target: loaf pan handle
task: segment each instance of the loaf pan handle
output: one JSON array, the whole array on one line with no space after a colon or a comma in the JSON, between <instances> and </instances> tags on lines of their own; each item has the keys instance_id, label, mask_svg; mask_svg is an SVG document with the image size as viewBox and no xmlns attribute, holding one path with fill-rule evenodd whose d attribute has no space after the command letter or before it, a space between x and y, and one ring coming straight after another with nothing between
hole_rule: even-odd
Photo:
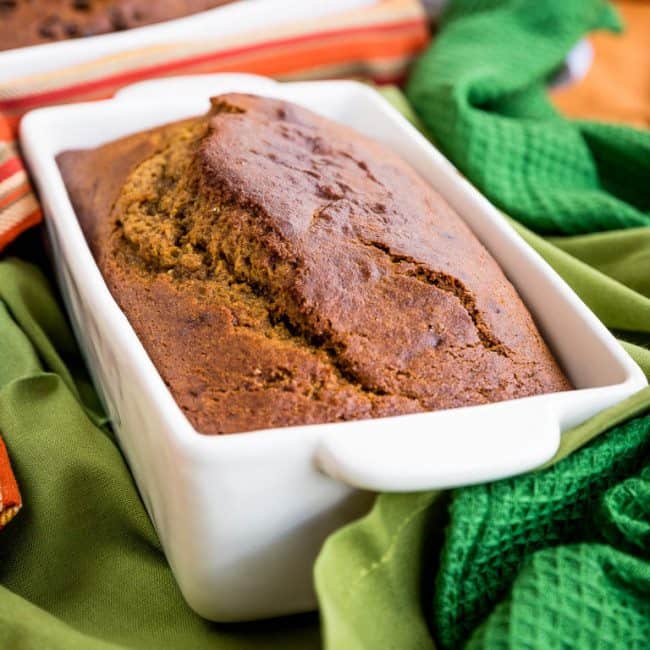
<instances>
[{"instance_id":1,"label":"loaf pan handle","mask_svg":"<svg viewBox=\"0 0 650 650\"><path fill-rule=\"evenodd\" d=\"M333 478L354 487L376 491L405 492L454 487L495 480L522 473L540 466L554 456L560 441L560 427L558 419L544 398L536 397L494 404L359 422L327 431L316 449L316 464L322 471Z\"/></svg>"}]
</instances>

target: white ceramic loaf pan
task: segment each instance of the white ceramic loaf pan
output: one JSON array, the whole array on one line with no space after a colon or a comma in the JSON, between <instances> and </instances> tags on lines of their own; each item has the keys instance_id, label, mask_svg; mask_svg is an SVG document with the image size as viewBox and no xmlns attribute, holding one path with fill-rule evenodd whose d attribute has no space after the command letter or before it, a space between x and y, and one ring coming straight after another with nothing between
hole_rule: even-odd
<instances>
[{"instance_id":1,"label":"white ceramic loaf pan","mask_svg":"<svg viewBox=\"0 0 650 650\"><path fill-rule=\"evenodd\" d=\"M82 350L187 603L207 619L236 621L309 610L315 607L311 566L327 534L367 510L373 491L410 491L454 486L501 478L530 470L553 457L562 432L646 386L645 376L605 328L551 268L515 233L501 214L464 179L448 161L374 90L352 81L281 84L251 76L217 75L142 83L110 101L43 109L29 114L22 123L21 143L42 198L60 284ZM293 101L350 126L395 150L450 202L500 263L528 306L544 336L575 386L576 390L489 405L366 421L285 428L214 437L197 433L176 404L128 322L112 298L84 240L54 158L60 152L71 148L91 147L140 130L206 111L209 96L228 91L251 92Z\"/></svg>"}]
</instances>

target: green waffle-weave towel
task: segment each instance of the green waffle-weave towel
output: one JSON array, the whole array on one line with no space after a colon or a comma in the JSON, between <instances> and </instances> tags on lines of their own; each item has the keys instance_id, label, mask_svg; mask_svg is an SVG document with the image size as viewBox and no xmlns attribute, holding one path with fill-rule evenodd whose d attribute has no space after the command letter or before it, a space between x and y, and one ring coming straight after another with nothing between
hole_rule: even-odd
<instances>
[{"instance_id":1,"label":"green waffle-weave towel","mask_svg":"<svg viewBox=\"0 0 650 650\"><path fill-rule=\"evenodd\" d=\"M606 3L598 0L546 0L538 3L525 0L454 0L445 16L443 27L433 47L418 62L408 84L408 98L435 141L473 183L507 213L538 232L572 234L650 225L650 136L643 132L621 126L564 120L554 109L546 96L546 82L560 66L570 48L593 28L619 29L618 19Z\"/></svg>"}]
</instances>

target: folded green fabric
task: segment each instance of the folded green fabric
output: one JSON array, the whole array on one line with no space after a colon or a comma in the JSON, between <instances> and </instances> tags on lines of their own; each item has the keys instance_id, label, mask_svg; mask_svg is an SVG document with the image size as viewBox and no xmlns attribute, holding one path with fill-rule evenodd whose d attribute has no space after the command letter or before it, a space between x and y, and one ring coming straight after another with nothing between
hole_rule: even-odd
<instances>
[{"instance_id":1,"label":"folded green fabric","mask_svg":"<svg viewBox=\"0 0 650 650\"><path fill-rule=\"evenodd\" d=\"M512 587L512 592L496 609L486 622L480 626L465 646L469 650L507 648L598 648L647 649L650 635L650 574L647 561L617 551L601 544L580 544L549 548L534 555L523 566ZM567 578L574 575L580 578L574 581Z\"/></svg>"},{"instance_id":2,"label":"folded green fabric","mask_svg":"<svg viewBox=\"0 0 650 650\"><path fill-rule=\"evenodd\" d=\"M574 236L548 238L549 242L589 266L608 276L637 293L646 296L650 296L650 228L634 228L605 234L597 233ZM644 318L645 325L650 331L650 319ZM647 269L645 273L638 270Z\"/></svg>"},{"instance_id":3,"label":"folded green fabric","mask_svg":"<svg viewBox=\"0 0 650 650\"><path fill-rule=\"evenodd\" d=\"M444 18L443 27L434 44L418 61L407 86L409 100L430 134L461 171L496 204L513 217L540 233L573 234L650 225L650 195L646 189L650 170L650 134L621 126L569 121L557 114L546 97L545 82L557 70L570 48L592 28L619 28L615 13L602 0L550 0L535 3L522 0L454 0Z\"/></svg>"},{"instance_id":4,"label":"folded green fabric","mask_svg":"<svg viewBox=\"0 0 650 650\"><path fill-rule=\"evenodd\" d=\"M647 648L650 637L650 481L650 466L646 466L640 473L618 483L607 491L578 521L578 528L594 525L596 533L592 536L582 533L579 537L594 537L610 542L611 546L592 542L547 548L532 555L523 565L512 586L511 593L497 606L484 623L477 628L466 647L487 649L513 646L513 638L517 639L517 646L533 648L576 647ZM624 454L629 459L636 439L631 435L630 444L625 446ZM565 535L576 537L575 531L567 530Z\"/></svg>"},{"instance_id":5,"label":"folded green fabric","mask_svg":"<svg viewBox=\"0 0 650 650\"><path fill-rule=\"evenodd\" d=\"M442 647L456 648L504 596L526 559L538 550L578 541L604 541L600 522L593 521L595 505L606 491L640 470L650 453L650 417L644 416L633 420L597 438L592 444L545 471L526 475L516 479L455 491L451 506L451 524L448 529L435 591L433 613L436 632ZM605 598L596 610L589 611L589 601L581 607L573 606L568 613L584 631L584 637L592 640L608 633L606 621L617 613L610 608L614 598ZM563 574L548 579L565 584L567 589L589 591L589 571L583 570L577 558L573 566L567 566ZM543 634L545 627L551 625L556 610L548 609L544 617L530 608L530 617L524 621L524 611L519 614L523 627L531 629L530 638ZM619 623L618 633L633 636L635 627L623 618ZM511 643L523 646L528 642L513 629ZM643 614L633 602L628 613L630 619ZM606 557L609 547L601 546L600 555ZM620 552L611 547L612 559ZM595 647L590 644L571 647ZM556 607L562 605L561 597Z\"/></svg>"}]
</instances>

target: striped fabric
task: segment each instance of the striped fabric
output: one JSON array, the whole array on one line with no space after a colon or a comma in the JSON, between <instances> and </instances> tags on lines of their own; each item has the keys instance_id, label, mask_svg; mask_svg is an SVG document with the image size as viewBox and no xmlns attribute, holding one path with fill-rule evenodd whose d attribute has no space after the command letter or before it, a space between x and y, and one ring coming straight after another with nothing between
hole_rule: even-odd
<instances>
[{"instance_id":1,"label":"striped fabric","mask_svg":"<svg viewBox=\"0 0 650 650\"><path fill-rule=\"evenodd\" d=\"M378 0L374 5L309 21L303 21L274 28L272 33L257 31L235 35L216 44L210 41L168 44L131 50L53 72L25 77L0 84L0 251L23 231L41 220L40 208L33 194L23 165L16 151L14 141L20 119L24 113L34 108L48 105L108 98L123 86L149 78L208 72L245 72L266 75L281 79L356 77L368 78L380 83L400 81L404 76L408 65L427 44L429 37L427 16L419 0Z\"/></svg>"},{"instance_id":2,"label":"striped fabric","mask_svg":"<svg viewBox=\"0 0 650 650\"><path fill-rule=\"evenodd\" d=\"M38 203L31 189L25 168L16 150L12 134L7 123L0 113L0 250L26 229L37 223L41 220L41 211Z\"/></svg>"}]
</instances>

